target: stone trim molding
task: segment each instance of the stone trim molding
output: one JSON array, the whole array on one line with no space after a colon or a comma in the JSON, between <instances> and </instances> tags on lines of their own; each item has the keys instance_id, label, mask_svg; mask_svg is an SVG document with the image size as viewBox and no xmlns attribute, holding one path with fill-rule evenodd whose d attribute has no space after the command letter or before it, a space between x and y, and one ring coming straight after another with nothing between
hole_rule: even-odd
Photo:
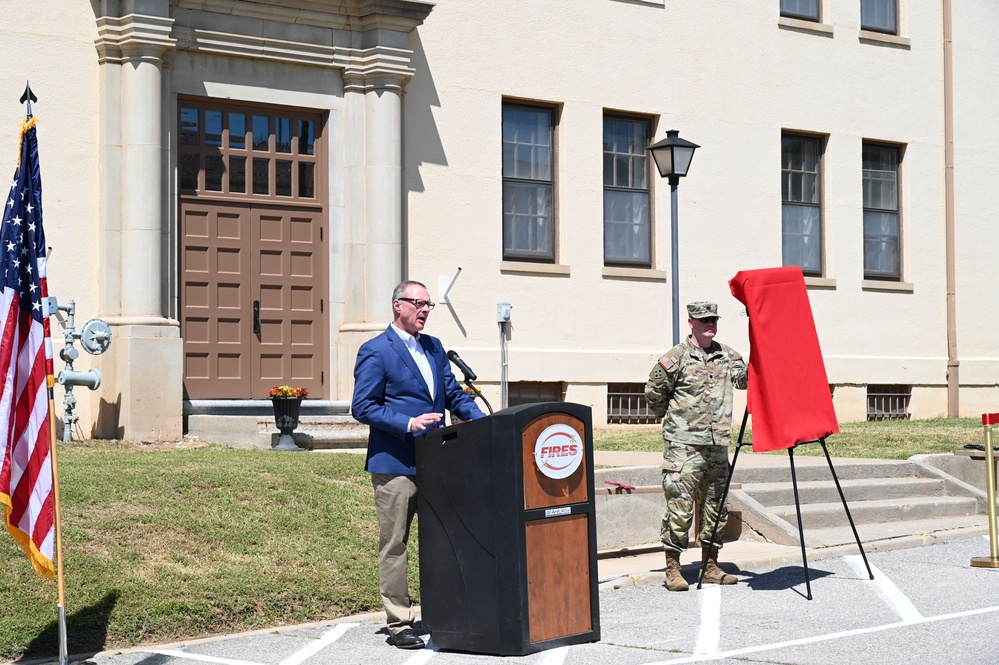
<instances>
[{"instance_id":1,"label":"stone trim molding","mask_svg":"<svg viewBox=\"0 0 999 665\"><path fill-rule=\"evenodd\" d=\"M869 291L880 291L914 293L914 284L906 282L897 282L881 280L872 280L864 279L861 283L862 290Z\"/></svg>"},{"instance_id":2,"label":"stone trim molding","mask_svg":"<svg viewBox=\"0 0 999 665\"><path fill-rule=\"evenodd\" d=\"M174 31L177 50L207 54L248 58L266 61L291 63L318 66L329 66L334 64L335 47L328 45L274 39L252 35L228 33L188 27L176 27Z\"/></svg>"},{"instance_id":3,"label":"stone trim molding","mask_svg":"<svg viewBox=\"0 0 999 665\"><path fill-rule=\"evenodd\" d=\"M334 3L315 0L176 0L177 8L279 22L329 28L340 30L365 31L376 29L398 30L407 33L424 21L434 7L432 3L421 0L341 0L336 8L329 8Z\"/></svg>"},{"instance_id":4,"label":"stone trim molding","mask_svg":"<svg viewBox=\"0 0 999 665\"><path fill-rule=\"evenodd\" d=\"M408 34L425 20L433 8L433 4L417 0L344 0L339 7L333 8L318 0L278 0L270 2L255 0L179 0L175 7L183 25L178 25L173 17L130 14L122 17L102 16L97 19L99 37L95 42L101 64L125 62L138 59L162 61L173 50L310 66L327 67L342 70L346 90L402 89L415 72L411 65L412 50L378 44L368 48L351 48L334 44L335 34L331 35L329 43L279 39L255 34L212 30L191 25L187 13L230 15L277 23L295 24L356 33L377 33L384 31Z\"/></svg>"},{"instance_id":5,"label":"stone trim molding","mask_svg":"<svg viewBox=\"0 0 999 665\"><path fill-rule=\"evenodd\" d=\"M793 18L789 17L778 17L778 26L781 28L795 30L822 36L832 37L834 33L833 25L819 22Z\"/></svg>"},{"instance_id":6,"label":"stone trim molding","mask_svg":"<svg viewBox=\"0 0 999 665\"><path fill-rule=\"evenodd\" d=\"M115 17L103 16L97 19L99 37L95 42L99 57L99 63L120 63L138 60L162 60L165 54L175 47L176 41L171 35L174 19L165 17L131 14L119 18Z\"/></svg>"},{"instance_id":7,"label":"stone trim molding","mask_svg":"<svg viewBox=\"0 0 999 665\"><path fill-rule=\"evenodd\" d=\"M601 276L605 278L617 278L666 282L668 275L667 271L648 268L636 268L626 267L604 266L601 271Z\"/></svg>"},{"instance_id":8,"label":"stone trim molding","mask_svg":"<svg viewBox=\"0 0 999 665\"><path fill-rule=\"evenodd\" d=\"M412 51L385 47L375 47L368 49L336 49L336 64L341 65L345 91L364 91L376 89L392 89L401 91L415 71L410 65Z\"/></svg>"},{"instance_id":9,"label":"stone trim molding","mask_svg":"<svg viewBox=\"0 0 999 665\"><path fill-rule=\"evenodd\" d=\"M570 276L570 265L526 262L518 261L502 261L500 264L500 273L519 274L549 275Z\"/></svg>"}]
</instances>

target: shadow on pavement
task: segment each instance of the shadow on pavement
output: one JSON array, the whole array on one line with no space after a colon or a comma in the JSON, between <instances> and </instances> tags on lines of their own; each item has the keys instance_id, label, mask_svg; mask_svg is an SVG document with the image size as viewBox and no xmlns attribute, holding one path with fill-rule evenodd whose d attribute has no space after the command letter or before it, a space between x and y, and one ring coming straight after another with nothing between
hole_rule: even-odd
<instances>
[{"instance_id":1,"label":"shadow on pavement","mask_svg":"<svg viewBox=\"0 0 999 665\"><path fill-rule=\"evenodd\" d=\"M102 651L105 646L110 615L116 604L120 593L114 589L97 602L67 615L66 620L68 653L92 655ZM57 618L49 624L30 642L19 660L25 660L50 656L59 657L59 622Z\"/></svg>"},{"instance_id":2,"label":"shadow on pavement","mask_svg":"<svg viewBox=\"0 0 999 665\"><path fill-rule=\"evenodd\" d=\"M746 585L751 589L757 591L771 591L792 590L800 595L805 596L797 587L805 585L805 575L803 566L786 566L762 573L755 573L747 571L739 571L739 575L744 578ZM809 580L814 581L833 574L832 572L809 567Z\"/></svg>"}]
</instances>

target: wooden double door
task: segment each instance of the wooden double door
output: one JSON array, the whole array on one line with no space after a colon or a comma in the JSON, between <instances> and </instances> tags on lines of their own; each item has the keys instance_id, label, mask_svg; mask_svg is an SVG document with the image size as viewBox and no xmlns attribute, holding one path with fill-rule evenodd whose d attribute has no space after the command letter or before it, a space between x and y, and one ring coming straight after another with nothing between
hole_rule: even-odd
<instances>
[{"instance_id":1,"label":"wooden double door","mask_svg":"<svg viewBox=\"0 0 999 665\"><path fill-rule=\"evenodd\" d=\"M185 393L187 399L262 399L275 384L308 388L312 397L325 397L328 338L325 290L327 253L321 211L249 205L184 202L181 207L182 256L181 261L181 329L184 342Z\"/></svg>"}]
</instances>

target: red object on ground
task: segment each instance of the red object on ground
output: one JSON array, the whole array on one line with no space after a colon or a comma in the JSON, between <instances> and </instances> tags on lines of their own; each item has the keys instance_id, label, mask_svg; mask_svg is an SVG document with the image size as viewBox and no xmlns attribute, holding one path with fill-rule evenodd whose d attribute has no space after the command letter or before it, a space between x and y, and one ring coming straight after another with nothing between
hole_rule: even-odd
<instances>
[{"instance_id":1,"label":"red object on ground","mask_svg":"<svg viewBox=\"0 0 999 665\"><path fill-rule=\"evenodd\" d=\"M740 271L729 282L733 295L745 305L749 316L750 353L747 409L752 416L753 451L758 452L787 449L799 443L813 441L839 431L826 373L803 276L799 266Z\"/></svg>"},{"instance_id":2,"label":"red object on ground","mask_svg":"<svg viewBox=\"0 0 999 665\"><path fill-rule=\"evenodd\" d=\"M615 481L605 480L605 483L611 485L624 489L631 491L636 489L636 487L630 485Z\"/></svg>"},{"instance_id":3,"label":"red object on ground","mask_svg":"<svg viewBox=\"0 0 999 665\"><path fill-rule=\"evenodd\" d=\"M999 423L999 413L994 413L992 414L982 414L982 421L983 425L993 425Z\"/></svg>"}]
</instances>

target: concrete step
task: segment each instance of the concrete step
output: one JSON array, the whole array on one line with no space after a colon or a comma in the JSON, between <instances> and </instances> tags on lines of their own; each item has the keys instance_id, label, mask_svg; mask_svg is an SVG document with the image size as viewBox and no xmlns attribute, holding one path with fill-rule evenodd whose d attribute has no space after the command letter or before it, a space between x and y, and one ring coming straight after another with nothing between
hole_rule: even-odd
<instances>
[{"instance_id":1,"label":"concrete step","mask_svg":"<svg viewBox=\"0 0 999 665\"><path fill-rule=\"evenodd\" d=\"M979 527L985 535L989 532L987 516L980 515L965 515L940 518L904 520L880 523L856 524L857 531L862 543L887 540L912 536L922 536L929 540L945 536L947 532L952 530ZM805 528L804 533L807 547L827 547L856 543L855 538L844 513L842 513L842 525L822 528Z\"/></svg>"},{"instance_id":2,"label":"concrete step","mask_svg":"<svg viewBox=\"0 0 999 665\"><path fill-rule=\"evenodd\" d=\"M904 460L853 460L849 462L833 462L836 475L841 481L848 480L910 477L923 475L916 465ZM785 482L790 485L792 478L789 459L786 465L750 466L740 466L737 461L733 479L746 485L752 483ZM795 457L795 475L799 483L817 481L833 480L827 462L823 457Z\"/></svg>"},{"instance_id":3,"label":"concrete step","mask_svg":"<svg viewBox=\"0 0 999 665\"><path fill-rule=\"evenodd\" d=\"M977 515L979 510L978 499L966 497L934 496L848 502L851 514L856 524L878 524L910 520L921 520L973 515ZM801 505L802 522L806 530L838 526L849 523L841 501L805 504ZM773 514L795 527L797 526L797 512L794 504L771 507Z\"/></svg>"},{"instance_id":4,"label":"concrete step","mask_svg":"<svg viewBox=\"0 0 999 665\"><path fill-rule=\"evenodd\" d=\"M185 433L207 442L243 447L266 449L276 445L281 434L275 425L272 403L268 400L206 400L185 402ZM366 446L368 428L349 416L349 403L345 401L329 401L306 399L301 404L299 424L293 434L296 444L302 448L331 450L352 449Z\"/></svg>"},{"instance_id":5,"label":"concrete step","mask_svg":"<svg viewBox=\"0 0 999 665\"><path fill-rule=\"evenodd\" d=\"M904 477L894 478L841 480L840 485L848 502L884 499L898 499L915 496L944 496L946 492L945 482L939 478ZM742 485L742 489L764 506L792 505L794 501L794 493L791 481L783 482L751 483ZM798 482L799 499L803 504L822 503L841 501L834 480Z\"/></svg>"}]
</instances>

